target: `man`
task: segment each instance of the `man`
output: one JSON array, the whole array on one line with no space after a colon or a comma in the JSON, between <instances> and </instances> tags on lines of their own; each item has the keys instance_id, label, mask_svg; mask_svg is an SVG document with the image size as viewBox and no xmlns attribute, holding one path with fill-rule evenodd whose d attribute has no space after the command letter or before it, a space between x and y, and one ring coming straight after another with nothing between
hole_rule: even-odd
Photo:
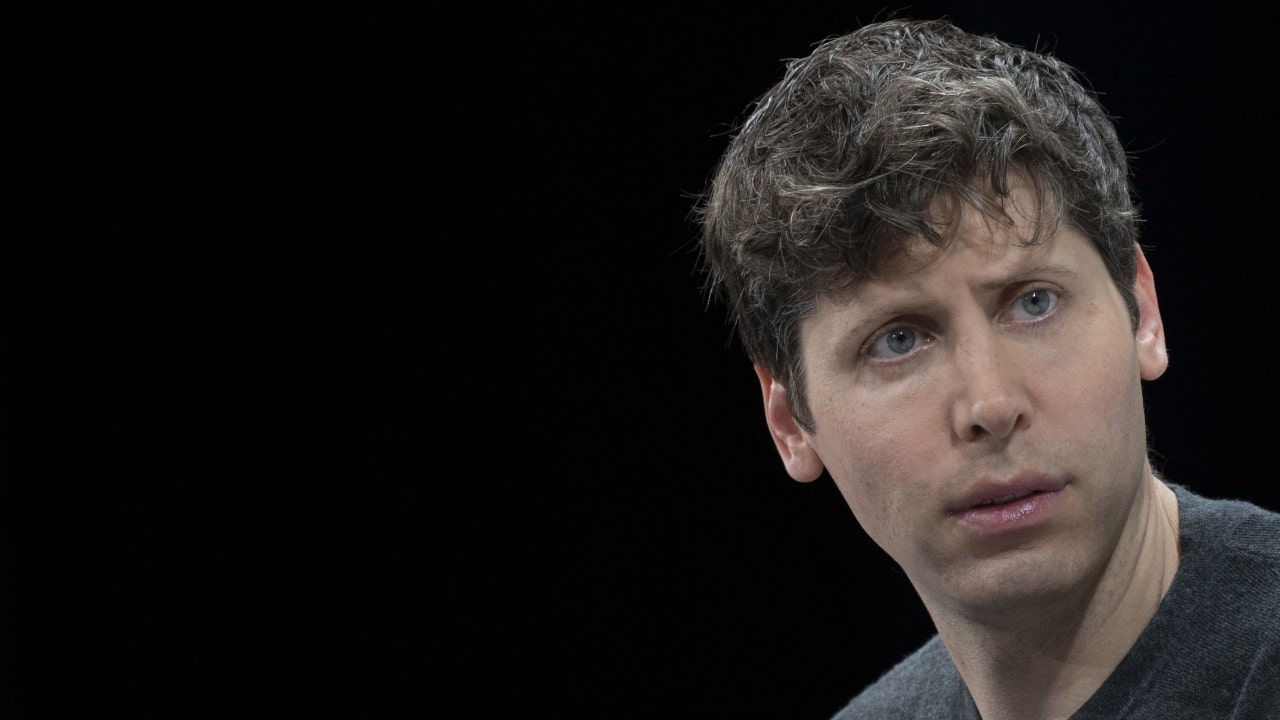
<instances>
[{"instance_id":1,"label":"man","mask_svg":"<svg viewBox=\"0 0 1280 720\"><path fill-rule=\"evenodd\" d=\"M1251 718L1280 716L1280 515L1242 502L1211 500L1159 478L1149 462L1141 382L1160 378L1169 363L1155 282L1138 240L1139 214L1130 195L1128 161L1105 109L1064 62L938 21L888 20L821 43L760 98L731 141L698 207L709 292L724 301L758 377L768 426L787 473L804 483L829 475L865 531L901 566L933 619L938 635L853 698L838 718Z\"/></svg>"}]
</instances>

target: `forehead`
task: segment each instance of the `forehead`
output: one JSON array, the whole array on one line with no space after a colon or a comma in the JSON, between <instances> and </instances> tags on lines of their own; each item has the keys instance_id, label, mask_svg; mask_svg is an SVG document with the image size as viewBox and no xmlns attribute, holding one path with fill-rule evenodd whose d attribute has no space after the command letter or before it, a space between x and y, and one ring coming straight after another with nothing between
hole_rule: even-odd
<instances>
[{"instance_id":1,"label":"forehead","mask_svg":"<svg viewBox=\"0 0 1280 720\"><path fill-rule=\"evenodd\" d=\"M1031 250L1051 242L1060 229L1058 209L1052 198L1040 198L1030 177L1016 169L1008 174L1007 194L999 195L992 191L980 194L981 207L961 200L957 194L945 194L936 197L923 209L938 237L932 242L921 236L912 236L889 248L877 260L868 277L872 281L892 281L924 270L957 251L967 251L986 256L990 262L1015 260L1018 253L1008 253L1016 247ZM856 287L845 286L845 290L856 291ZM860 280L849 284L861 285Z\"/></svg>"},{"instance_id":2,"label":"forehead","mask_svg":"<svg viewBox=\"0 0 1280 720\"><path fill-rule=\"evenodd\" d=\"M944 246L935 245L920 238L911 238L881 265L879 276L882 280L906 279L932 270L956 257L968 257L969 264L996 270L1001 267L1019 264L1035 257L1053 253L1065 236L1078 235L1069 229L1040 230L1010 226L974 213L968 216Z\"/></svg>"},{"instance_id":3,"label":"forehead","mask_svg":"<svg viewBox=\"0 0 1280 720\"><path fill-rule=\"evenodd\" d=\"M819 298L819 307L827 300L840 304L860 303L895 292L919 292L928 288L938 291L966 286L998 286L1021 279L1048 265L1075 266L1081 271L1091 260L1087 255L1092 254L1099 262L1098 270L1103 271L1095 247L1082 234L1067 226L1032 237L1025 237L1009 228L993 224L980 224L956 235L942 247L918 237L910 240L881 262L872 276Z\"/></svg>"}]
</instances>

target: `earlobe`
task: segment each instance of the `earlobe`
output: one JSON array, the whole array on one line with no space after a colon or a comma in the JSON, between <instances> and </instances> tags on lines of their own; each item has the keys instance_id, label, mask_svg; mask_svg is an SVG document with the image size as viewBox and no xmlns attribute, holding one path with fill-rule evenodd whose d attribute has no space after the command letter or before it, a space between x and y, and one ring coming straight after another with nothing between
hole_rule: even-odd
<instances>
[{"instance_id":1,"label":"earlobe","mask_svg":"<svg viewBox=\"0 0 1280 720\"><path fill-rule=\"evenodd\" d=\"M1139 317L1136 337L1139 360L1140 374L1143 380L1153 380L1163 375L1168 365L1168 357L1163 324L1161 319L1152 271L1140 246L1137 249L1137 274L1135 280L1135 293L1139 309Z\"/></svg>"},{"instance_id":2,"label":"earlobe","mask_svg":"<svg viewBox=\"0 0 1280 720\"><path fill-rule=\"evenodd\" d=\"M766 420L773 440L788 473L792 478L800 482L810 482L820 477L824 467L807 434L800 426L791 412L788 401L786 388L763 366L755 363L754 368L760 383L763 397Z\"/></svg>"}]
</instances>

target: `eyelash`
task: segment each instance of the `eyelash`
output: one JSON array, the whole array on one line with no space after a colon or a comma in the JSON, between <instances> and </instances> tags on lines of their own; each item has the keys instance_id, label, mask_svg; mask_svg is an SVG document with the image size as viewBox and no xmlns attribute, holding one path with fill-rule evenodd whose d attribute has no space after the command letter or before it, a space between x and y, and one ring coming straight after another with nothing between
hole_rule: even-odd
<instances>
[{"instance_id":1,"label":"eyelash","mask_svg":"<svg viewBox=\"0 0 1280 720\"><path fill-rule=\"evenodd\" d=\"M934 339L933 333L923 329L924 322L903 322L892 325L886 330L871 337L859 352L859 356L879 362L893 363L912 357L920 352L922 347L932 343ZM1028 327L1034 326L1046 321L1055 314L1062 300L1060 291L1046 287L1037 286L1018 293L1012 300L1006 303L1004 313L1008 315L1017 311L1019 304L1036 295L1040 294L1050 301L1049 307L1041 313L1028 319L1014 320L1018 324ZM893 334L905 330L921 335L912 343L912 347L902 354L894 354L889 350L878 355L875 353L877 346L890 340Z\"/></svg>"}]
</instances>

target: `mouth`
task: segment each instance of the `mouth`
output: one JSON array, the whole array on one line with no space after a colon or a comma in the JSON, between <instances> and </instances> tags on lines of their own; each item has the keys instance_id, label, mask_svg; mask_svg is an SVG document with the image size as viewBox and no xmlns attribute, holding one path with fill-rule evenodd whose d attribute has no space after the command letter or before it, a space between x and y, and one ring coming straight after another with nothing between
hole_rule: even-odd
<instances>
[{"instance_id":1,"label":"mouth","mask_svg":"<svg viewBox=\"0 0 1280 720\"><path fill-rule=\"evenodd\" d=\"M954 499L947 511L948 515L985 511L989 512L1010 505L1041 501L1046 496L1056 496L1070 483L1064 479L1057 479L1038 473L1027 473L1001 480L990 479L976 484L965 494Z\"/></svg>"},{"instance_id":2,"label":"mouth","mask_svg":"<svg viewBox=\"0 0 1280 720\"><path fill-rule=\"evenodd\" d=\"M973 507L984 507L1007 504L1031 496L1039 491L1025 491L1027 492L1014 493L1001 497L987 500L979 503Z\"/></svg>"},{"instance_id":3,"label":"mouth","mask_svg":"<svg viewBox=\"0 0 1280 720\"><path fill-rule=\"evenodd\" d=\"M1052 480L1042 476L1028 476L1000 484L988 483L975 489L948 514L965 529L988 536L1042 526L1056 516L1054 509L1068 484L1064 481Z\"/></svg>"}]
</instances>

